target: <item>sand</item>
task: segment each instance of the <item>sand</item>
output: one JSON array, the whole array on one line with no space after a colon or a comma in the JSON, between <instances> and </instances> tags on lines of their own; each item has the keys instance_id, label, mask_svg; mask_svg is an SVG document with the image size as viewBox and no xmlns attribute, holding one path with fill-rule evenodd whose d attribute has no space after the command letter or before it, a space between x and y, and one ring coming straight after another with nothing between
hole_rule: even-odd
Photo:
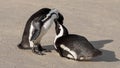
<instances>
[{"instance_id":1,"label":"sand","mask_svg":"<svg viewBox=\"0 0 120 68\"><path fill-rule=\"evenodd\" d=\"M9 0L0 0L0 68L114 68L120 68L120 60L119 62L120 56L120 40L119 42L120 36L120 1L118 0L58 0ZM43 47L52 50L52 52L50 53L44 53L47 54L42 56L40 55L33 54L31 50L21 50L17 48L17 45L21 40L23 32L26 22L31 15L38 10L45 7L52 8L57 8L64 16L65 17L64 24L68 29L70 33L81 35L85 36L96 48L100 49L103 53L103 55L95 58L91 61L75 61L60 57L56 51L54 50L53 46L54 36L55 38L54 23L53 25L48 32L43 38L41 43Z\"/></svg>"}]
</instances>

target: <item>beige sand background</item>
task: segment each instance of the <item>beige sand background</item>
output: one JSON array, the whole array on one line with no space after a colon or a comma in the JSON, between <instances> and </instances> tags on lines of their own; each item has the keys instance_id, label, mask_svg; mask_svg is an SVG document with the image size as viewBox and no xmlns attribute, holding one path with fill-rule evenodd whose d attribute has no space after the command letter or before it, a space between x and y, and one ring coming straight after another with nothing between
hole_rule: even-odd
<instances>
[{"instance_id":1,"label":"beige sand background","mask_svg":"<svg viewBox=\"0 0 120 68\"><path fill-rule=\"evenodd\" d=\"M0 68L120 68L120 60L119 62L120 56L120 0L0 0ZM56 8L65 16L64 24L68 29L71 33L82 35L88 38L88 39L96 48L100 49L103 53L103 55L99 57L93 59L93 61L83 61L79 62L62 58L54 50L53 46L53 42L55 35L54 28L54 24L52 27L42 40L42 45L46 48L50 49L53 51L50 53L45 53L47 54L43 56L37 55L32 53L31 50L21 50L17 48L17 44L21 41L21 39L25 24L29 17L35 12L43 7Z\"/></svg>"}]
</instances>

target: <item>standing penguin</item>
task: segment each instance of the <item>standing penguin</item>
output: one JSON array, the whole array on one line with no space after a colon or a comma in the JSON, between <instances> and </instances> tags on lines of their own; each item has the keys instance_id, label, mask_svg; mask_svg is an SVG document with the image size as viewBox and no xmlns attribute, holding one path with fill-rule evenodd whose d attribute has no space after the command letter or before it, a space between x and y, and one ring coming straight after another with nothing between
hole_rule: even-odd
<instances>
[{"instance_id":1,"label":"standing penguin","mask_svg":"<svg viewBox=\"0 0 120 68\"><path fill-rule=\"evenodd\" d=\"M22 40L20 44L19 43L18 48L23 49L27 49L32 48L32 51L37 54L41 55L43 54L42 51L47 51L47 50L42 48L40 42L42 38L47 31L51 26L55 19L61 24L63 24L63 22L64 18L63 18L62 14L59 13L57 9L41 8L43 9L41 9L32 15L29 19L26 24L22 38Z\"/></svg>"},{"instance_id":2,"label":"standing penguin","mask_svg":"<svg viewBox=\"0 0 120 68\"><path fill-rule=\"evenodd\" d=\"M70 59L79 60L89 60L93 58L94 57L98 56L102 54L102 52L95 48L93 46L85 37L73 34L68 34L68 30L63 25L56 22L56 28L55 26L56 32L56 36L54 42L54 46L56 50L59 54L61 57L65 57Z\"/></svg>"}]
</instances>

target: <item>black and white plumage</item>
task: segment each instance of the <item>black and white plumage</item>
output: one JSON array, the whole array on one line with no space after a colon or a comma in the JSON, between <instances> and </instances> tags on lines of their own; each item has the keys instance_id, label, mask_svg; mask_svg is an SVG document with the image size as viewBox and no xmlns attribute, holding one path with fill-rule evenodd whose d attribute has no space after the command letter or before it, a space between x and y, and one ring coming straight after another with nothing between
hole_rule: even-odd
<instances>
[{"instance_id":1,"label":"black and white plumage","mask_svg":"<svg viewBox=\"0 0 120 68\"><path fill-rule=\"evenodd\" d=\"M47 31L51 26L55 19L60 23L63 24L63 22L64 18L63 18L62 14L59 13L57 9L41 8L43 9L41 9L32 15L28 20L26 24L22 38L22 40L20 44L17 46L21 49L25 49L32 48L32 50L33 52L38 54L42 54L42 51L47 51L47 50L42 48L40 42L42 38L46 33Z\"/></svg>"},{"instance_id":2,"label":"black and white plumage","mask_svg":"<svg viewBox=\"0 0 120 68\"><path fill-rule=\"evenodd\" d=\"M79 60L89 60L93 58L94 57L101 55L103 53L101 51L93 47L93 46L85 37L78 35L72 34L68 34L68 31L66 27L61 24L60 24L56 22L56 28L55 26L56 32L56 36L54 42L54 46L56 50L59 54L61 57L65 57L70 59Z\"/></svg>"}]
</instances>

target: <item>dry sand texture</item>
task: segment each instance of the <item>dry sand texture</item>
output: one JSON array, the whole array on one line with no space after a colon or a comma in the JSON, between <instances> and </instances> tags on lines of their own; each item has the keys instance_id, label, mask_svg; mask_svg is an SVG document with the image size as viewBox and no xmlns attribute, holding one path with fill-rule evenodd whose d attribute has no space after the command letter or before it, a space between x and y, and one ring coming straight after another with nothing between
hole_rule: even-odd
<instances>
[{"instance_id":1,"label":"dry sand texture","mask_svg":"<svg viewBox=\"0 0 120 68\"><path fill-rule=\"evenodd\" d=\"M120 56L120 7L120 0L0 0L0 68L114 68L120 68L120 60L119 62ZM42 56L37 55L32 53L31 50L21 50L16 47L17 45L21 40L21 38L25 24L29 17L35 12L43 7L56 8L64 15L65 19L64 23L67 28L69 29L70 33L74 33L77 34L82 35L88 38L88 39L96 48L100 49L103 53L103 55L99 57L93 59L93 61L79 62L62 58L53 50L53 42L55 35L54 28L54 24L52 27L43 39L42 44L44 47L52 50L52 53L46 53L46 55Z\"/></svg>"}]
</instances>

